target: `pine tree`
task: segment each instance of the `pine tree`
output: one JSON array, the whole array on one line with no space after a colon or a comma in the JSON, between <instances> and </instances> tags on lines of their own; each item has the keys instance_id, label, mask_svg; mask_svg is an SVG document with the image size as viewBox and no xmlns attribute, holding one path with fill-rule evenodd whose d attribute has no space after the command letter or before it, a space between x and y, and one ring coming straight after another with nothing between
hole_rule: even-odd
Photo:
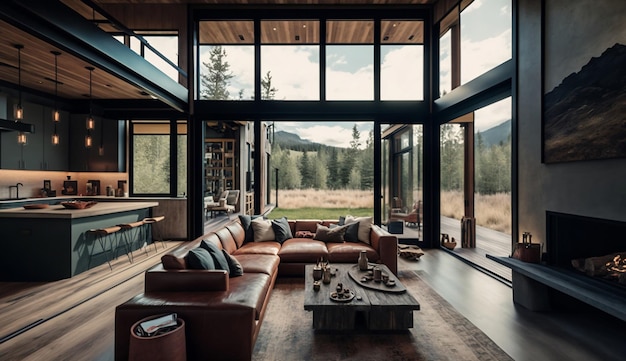
<instances>
[{"instance_id":1,"label":"pine tree","mask_svg":"<svg viewBox=\"0 0 626 361\"><path fill-rule=\"evenodd\" d=\"M278 90L278 89L272 86L272 80L271 71L268 71L263 79L261 79L261 99L264 100L271 100L275 99L275 96Z\"/></svg>"},{"instance_id":2,"label":"pine tree","mask_svg":"<svg viewBox=\"0 0 626 361\"><path fill-rule=\"evenodd\" d=\"M360 185L360 189L365 190L369 190L373 189L374 183L374 156L373 131L370 131L368 137L366 141L366 146L362 153L361 161L360 174L361 183Z\"/></svg>"},{"instance_id":3,"label":"pine tree","mask_svg":"<svg viewBox=\"0 0 626 361\"><path fill-rule=\"evenodd\" d=\"M210 49L210 58L209 62L203 62L203 66L206 68L206 72L201 75L201 83L202 87L201 96L202 99L217 100L226 100L230 97L227 88L230 83L229 80L235 76L230 71L230 66L226 59L227 55L225 50L220 46L216 46Z\"/></svg>"}]
</instances>

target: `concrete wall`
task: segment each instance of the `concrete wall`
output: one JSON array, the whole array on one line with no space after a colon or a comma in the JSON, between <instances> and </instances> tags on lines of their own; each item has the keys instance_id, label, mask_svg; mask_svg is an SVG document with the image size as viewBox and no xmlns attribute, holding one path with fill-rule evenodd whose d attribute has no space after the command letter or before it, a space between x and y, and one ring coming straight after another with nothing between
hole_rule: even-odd
<instances>
[{"instance_id":1,"label":"concrete wall","mask_svg":"<svg viewBox=\"0 0 626 361\"><path fill-rule=\"evenodd\" d=\"M541 163L542 141L542 114L541 110L542 82L541 72L542 66L541 1L533 0L519 0L518 57L518 118L519 201L518 205L519 217L519 232L530 231L533 235L533 241L545 242L546 235L545 214L547 210L586 216L616 220L626 221L626 159L595 160L550 164ZM603 3L605 12L611 6L624 8L620 1ZM547 2L556 1L561 3L568 0L546 0ZM571 46L584 46L584 44L571 44Z\"/></svg>"}]
</instances>

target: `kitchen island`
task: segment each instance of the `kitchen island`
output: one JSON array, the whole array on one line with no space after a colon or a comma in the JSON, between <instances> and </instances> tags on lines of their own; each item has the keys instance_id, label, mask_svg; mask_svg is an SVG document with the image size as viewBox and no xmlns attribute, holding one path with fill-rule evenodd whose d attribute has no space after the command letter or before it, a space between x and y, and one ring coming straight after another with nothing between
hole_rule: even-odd
<instances>
[{"instance_id":1,"label":"kitchen island","mask_svg":"<svg viewBox=\"0 0 626 361\"><path fill-rule=\"evenodd\" d=\"M26 209L19 207L0 210L0 248L0 281L52 281L71 277L106 262L106 255L98 243L87 232L91 229L108 227L123 223L135 222L151 215L152 208L158 206L158 202L100 202L87 209L67 209L59 204L40 209ZM117 242L119 235L114 235L114 245L122 245L124 242ZM143 242L133 242L133 249L138 249ZM113 254L123 255L125 251L123 247ZM143 236L150 233L144 231Z\"/></svg>"}]
</instances>

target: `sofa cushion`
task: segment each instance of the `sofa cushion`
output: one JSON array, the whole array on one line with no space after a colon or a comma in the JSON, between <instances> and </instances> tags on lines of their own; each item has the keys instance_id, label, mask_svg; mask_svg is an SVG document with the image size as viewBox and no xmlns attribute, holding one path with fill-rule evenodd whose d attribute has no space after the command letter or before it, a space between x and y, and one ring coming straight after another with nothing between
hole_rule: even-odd
<instances>
[{"instance_id":1,"label":"sofa cushion","mask_svg":"<svg viewBox=\"0 0 626 361\"><path fill-rule=\"evenodd\" d=\"M272 277L264 273L258 273L246 272L241 277L229 278L229 290L223 293L223 297L222 302L226 304L236 304L244 306L254 307L255 311L255 317L258 321L265 301L272 281ZM214 325L217 327L220 325Z\"/></svg>"},{"instance_id":2,"label":"sofa cushion","mask_svg":"<svg viewBox=\"0 0 626 361\"><path fill-rule=\"evenodd\" d=\"M288 222L286 216L281 218L277 219L271 221L272 228L275 234L275 240L281 244L285 241L289 239L293 238L293 236Z\"/></svg>"},{"instance_id":3,"label":"sofa cushion","mask_svg":"<svg viewBox=\"0 0 626 361\"><path fill-rule=\"evenodd\" d=\"M275 241L275 234L273 230L271 220L267 220L258 218L251 221L251 226L254 232L254 242L271 241Z\"/></svg>"},{"instance_id":4,"label":"sofa cushion","mask_svg":"<svg viewBox=\"0 0 626 361\"><path fill-rule=\"evenodd\" d=\"M266 241L262 242L256 242L246 243L240 248L235 251L232 255L251 254L260 254L277 255L281 247L280 243L273 241Z\"/></svg>"},{"instance_id":5,"label":"sofa cushion","mask_svg":"<svg viewBox=\"0 0 626 361\"><path fill-rule=\"evenodd\" d=\"M253 254L240 254L232 257L237 259L240 263L243 268L243 271L247 273L264 273L271 276L277 271L280 262L280 258L275 255Z\"/></svg>"},{"instance_id":6,"label":"sofa cushion","mask_svg":"<svg viewBox=\"0 0 626 361\"><path fill-rule=\"evenodd\" d=\"M285 241L282 245L278 254L280 258L281 262L300 262L315 263L321 258L327 258L328 250L324 242L310 239L291 238L292 239Z\"/></svg>"},{"instance_id":7,"label":"sofa cushion","mask_svg":"<svg viewBox=\"0 0 626 361\"><path fill-rule=\"evenodd\" d=\"M224 227L222 227L215 231L215 233L221 243L222 248L227 250L231 254L236 248L237 250L237 246L231 232L230 232L228 228Z\"/></svg>"},{"instance_id":8,"label":"sofa cushion","mask_svg":"<svg viewBox=\"0 0 626 361\"><path fill-rule=\"evenodd\" d=\"M225 270L230 273L230 268L228 262L225 257L221 249L216 246L213 242L204 240L200 243L200 247L206 249L212 257L214 264L214 269L220 269Z\"/></svg>"},{"instance_id":9,"label":"sofa cushion","mask_svg":"<svg viewBox=\"0 0 626 361\"><path fill-rule=\"evenodd\" d=\"M294 228L295 232L302 231L308 231L314 233L316 232L317 226L321 222L318 220L297 220L296 219Z\"/></svg>"},{"instance_id":10,"label":"sofa cushion","mask_svg":"<svg viewBox=\"0 0 626 361\"><path fill-rule=\"evenodd\" d=\"M190 250L189 251L186 257L186 262L189 269L200 269L211 270L215 269L215 265L212 257L206 249L198 247Z\"/></svg>"},{"instance_id":11,"label":"sofa cushion","mask_svg":"<svg viewBox=\"0 0 626 361\"><path fill-rule=\"evenodd\" d=\"M241 247L245 241L245 237L246 237L245 231L242 226L241 223L237 222L233 222L228 224L227 223L226 227L230 232L233 238L235 244L237 248Z\"/></svg>"},{"instance_id":12,"label":"sofa cushion","mask_svg":"<svg viewBox=\"0 0 626 361\"><path fill-rule=\"evenodd\" d=\"M345 220L345 224L348 225L352 223L358 222L359 224L358 236L358 240L365 243L370 244L370 234L371 226L373 222L373 217L355 217L347 215Z\"/></svg>"},{"instance_id":13,"label":"sofa cushion","mask_svg":"<svg viewBox=\"0 0 626 361\"><path fill-rule=\"evenodd\" d=\"M170 253L165 254L161 257L161 261L164 268L167 269L173 270L174 269L187 269L187 265L185 257L179 257L174 254L175 253L170 252Z\"/></svg>"},{"instance_id":14,"label":"sofa cushion","mask_svg":"<svg viewBox=\"0 0 626 361\"><path fill-rule=\"evenodd\" d=\"M224 256L228 263L229 269L230 270L229 275L231 277L235 277L242 276L244 272L244 270L238 259L233 256L226 251L227 250L222 250L222 252Z\"/></svg>"},{"instance_id":15,"label":"sofa cushion","mask_svg":"<svg viewBox=\"0 0 626 361\"><path fill-rule=\"evenodd\" d=\"M344 242L344 235L346 231L346 227L342 226L340 227L338 226L331 229L331 228L322 225L318 225L314 238L316 240L327 242L341 243Z\"/></svg>"},{"instance_id":16,"label":"sofa cushion","mask_svg":"<svg viewBox=\"0 0 626 361\"><path fill-rule=\"evenodd\" d=\"M357 263L360 252L363 250L367 251L367 257L370 262L375 262L379 260L379 254L370 246L361 242L356 243L350 242L346 242L342 243L327 243L328 253L328 258L329 262L344 263Z\"/></svg>"}]
</instances>

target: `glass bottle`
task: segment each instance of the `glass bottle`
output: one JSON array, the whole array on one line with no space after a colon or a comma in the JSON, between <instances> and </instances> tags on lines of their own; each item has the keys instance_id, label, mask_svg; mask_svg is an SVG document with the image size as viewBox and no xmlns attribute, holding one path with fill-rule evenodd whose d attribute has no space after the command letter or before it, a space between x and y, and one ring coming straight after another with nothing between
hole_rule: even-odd
<instances>
[{"instance_id":1,"label":"glass bottle","mask_svg":"<svg viewBox=\"0 0 626 361\"><path fill-rule=\"evenodd\" d=\"M367 256L366 251L361 251L359 256L358 263L359 269L362 271L366 271L368 268L368 260Z\"/></svg>"}]
</instances>

